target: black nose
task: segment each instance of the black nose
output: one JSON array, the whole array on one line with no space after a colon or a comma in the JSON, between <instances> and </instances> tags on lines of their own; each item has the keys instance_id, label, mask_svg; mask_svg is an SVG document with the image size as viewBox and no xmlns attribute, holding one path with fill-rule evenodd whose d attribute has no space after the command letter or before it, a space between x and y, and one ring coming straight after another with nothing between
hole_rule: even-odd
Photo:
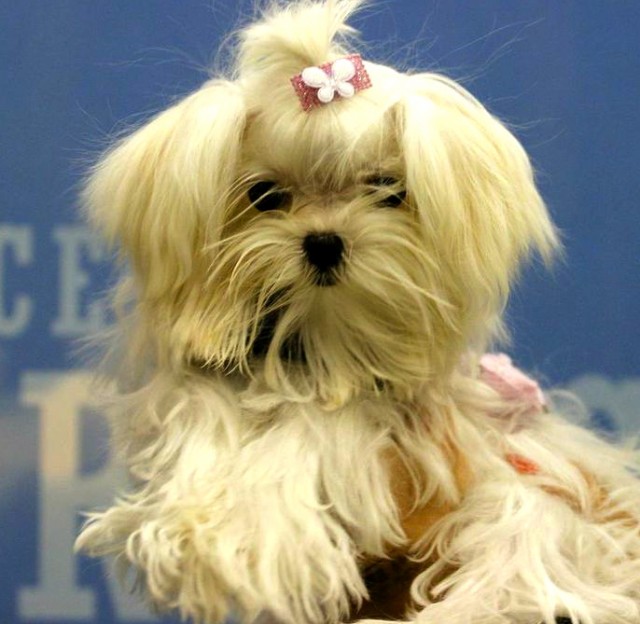
<instances>
[{"instance_id":1,"label":"black nose","mask_svg":"<svg viewBox=\"0 0 640 624\"><path fill-rule=\"evenodd\" d=\"M344 244L340 236L332 232L314 233L309 234L304 238L303 245L303 249L310 264L316 268L321 272L326 272L338 265L341 261L344 250Z\"/></svg>"}]
</instances>

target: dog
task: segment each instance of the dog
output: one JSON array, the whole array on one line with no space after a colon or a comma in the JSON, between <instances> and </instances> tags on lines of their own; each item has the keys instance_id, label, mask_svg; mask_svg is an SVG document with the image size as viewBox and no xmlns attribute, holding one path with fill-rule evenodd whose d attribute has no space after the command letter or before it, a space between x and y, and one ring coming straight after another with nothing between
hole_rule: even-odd
<instances>
[{"instance_id":1,"label":"dog","mask_svg":"<svg viewBox=\"0 0 640 624\"><path fill-rule=\"evenodd\" d=\"M90 515L77 542L78 549L95 556L114 555L120 566L136 571L137 583L152 605L200 622L269 620L285 624L400 621L427 624L628 624L640 622L640 496L635 449L615 446L564 418L553 400L504 355L489 351L508 335L501 314L520 267L532 256L550 264L559 251L558 234L537 189L529 159L516 137L457 82L436 73L404 73L358 56L347 21L361 0L301 0L273 5L242 31L232 67L115 144L92 169L82 195L88 219L119 252L124 276L112 296L118 321L105 362L114 389L108 405L115 446L132 475L132 488L108 509Z\"/></svg>"}]
</instances>

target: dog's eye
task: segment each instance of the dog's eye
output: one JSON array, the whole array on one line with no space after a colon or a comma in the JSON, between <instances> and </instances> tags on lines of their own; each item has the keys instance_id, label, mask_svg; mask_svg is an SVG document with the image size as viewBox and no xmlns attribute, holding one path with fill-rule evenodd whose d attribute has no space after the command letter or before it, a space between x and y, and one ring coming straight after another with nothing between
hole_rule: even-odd
<instances>
[{"instance_id":1,"label":"dog's eye","mask_svg":"<svg viewBox=\"0 0 640 624\"><path fill-rule=\"evenodd\" d=\"M377 204L384 207L398 207L404 203L406 199L406 191L402 189L398 180L389 176L374 176L366 180L367 184L374 187L377 192L380 193L380 197L377 201Z\"/></svg>"},{"instance_id":2,"label":"dog's eye","mask_svg":"<svg viewBox=\"0 0 640 624\"><path fill-rule=\"evenodd\" d=\"M271 181L259 181L251 186L248 191L248 195L249 199L256 209L262 212L274 210L285 207L290 202L291 196L289 193L279 188L275 182Z\"/></svg>"}]
</instances>

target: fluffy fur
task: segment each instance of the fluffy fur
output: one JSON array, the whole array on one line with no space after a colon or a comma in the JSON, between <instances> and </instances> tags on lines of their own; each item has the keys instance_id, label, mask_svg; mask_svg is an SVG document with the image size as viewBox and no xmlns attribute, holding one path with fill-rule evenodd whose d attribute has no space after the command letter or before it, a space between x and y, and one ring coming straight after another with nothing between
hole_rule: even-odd
<instances>
[{"instance_id":1,"label":"fluffy fur","mask_svg":"<svg viewBox=\"0 0 640 624\"><path fill-rule=\"evenodd\" d=\"M549 624L562 615L582 624L629 624L640 619L640 496L633 452L621 450L564 421L553 409L527 418L479 378L478 355L504 333L500 315L521 263L535 251L548 262L557 248L557 236L534 182L529 160L515 137L457 83L433 73L406 74L366 61L373 88L305 113L288 80L307 66L324 64L352 52L346 20L361 2L356 0L275 5L242 33L235 63L227 78L217 77L115 145L94 168L83 195L89 218L131 266L113 298L121 321L108 361L117 386L111 404L114 440L136 484L108 510L91 516L79 539L78 547L95 555L112 554L138 572L139 584L156 608L174 609L198 622L218 622L232 613L248 623L264 611L285 624L336 623L367 614L426 624ZM308 233L337 233L344 242L344 257L322 284L302 249ZM275 181L285 200L277 210L259 212L247 193L259 181ZM405 561L412 573L404 585L391 574L380 591L368 573L385 561ZM505 458L512 452L540 465L538 474L521 474ZM394 208L383 206L393 193L404 199Z\"/></svg>"}]
</instances>

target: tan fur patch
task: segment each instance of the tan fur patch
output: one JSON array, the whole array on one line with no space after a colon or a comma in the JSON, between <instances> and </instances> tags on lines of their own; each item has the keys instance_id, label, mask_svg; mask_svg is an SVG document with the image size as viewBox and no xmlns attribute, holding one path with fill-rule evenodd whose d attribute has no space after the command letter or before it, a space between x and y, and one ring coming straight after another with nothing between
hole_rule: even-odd
<instances>
[{"instance_id":1,"label":"tan fur patch","mask_svg":"<svg viewBox=\"0 0 640 624\"><path fill-rule=\"evenodd\" d=\"M395 550L389 553L389 559L366 560L363 564L363 575L370 597L352 616L352 621L364 618L374 618L394 621L402 619L408 608L412 606L410 591L414 578L429 565L428 561L417 561L411 557L415 547L422 540L425 533L441 519L454 510L454 506L450 503L432 499L425 505L416 507L415 482L405 460L400 455L398 449L388 451L387 461L392 479L393 494L397 503L401 524L407 538L405 548ZM452 448L447 448L447 454L451 459L457 484L461 495L467 490L471 477L467 462Z\"/></svg>"}]
</instances>

